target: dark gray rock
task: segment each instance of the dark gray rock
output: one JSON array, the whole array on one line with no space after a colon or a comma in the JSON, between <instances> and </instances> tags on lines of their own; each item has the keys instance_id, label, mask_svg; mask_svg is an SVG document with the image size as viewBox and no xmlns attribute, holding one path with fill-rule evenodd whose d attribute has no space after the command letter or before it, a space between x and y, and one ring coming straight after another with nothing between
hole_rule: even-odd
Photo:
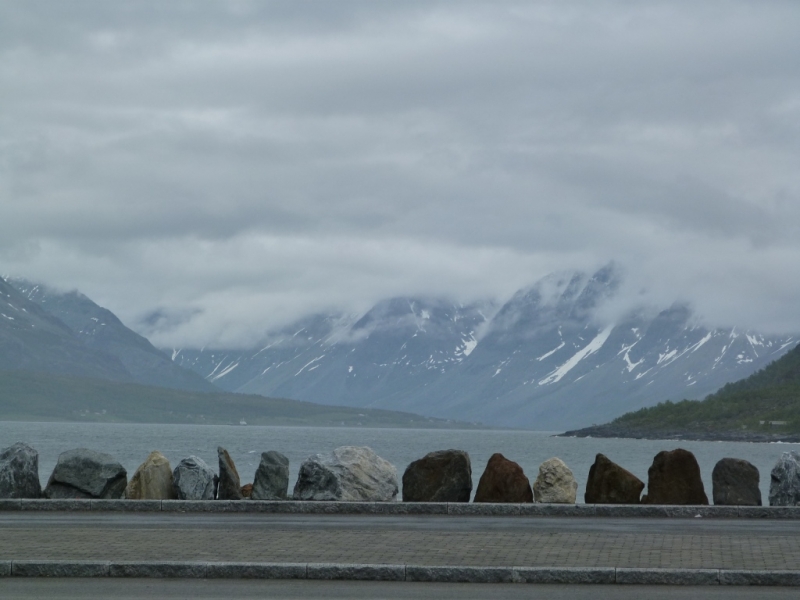
<instances>
[{"instance_id":1,"label":"dark gray rock","mask_svg":"<svg viewBox=\"0 0 800 600\"><path fill-rule=\"evenodd\" d=\"M214 472L203 460L196 456L189 456L179 462L173 472L173 481L176 498L182 500L211 500L215 498L218 478Z\"/></svg>"},{"instance_id":2,"label":"dark gray rock","mask_svg":"<svg viewBox=\"0 0 800 600\"><path fill-rule=\"evenodd\" d=\"M640 479L599 452L589 472L584 499L586 504L638 504L645 485Z\"/></svg>"},{"instance_id":3,"label":"dark gray rock","mask_svg":"<svg viewBox=\"0 0 800 600\"><path fill-rule=\"evenodd\" d=\"M784 452L772 470L769 495L769 502L771 506L791 506L800 505L800 454L796 451Z\"/></svg>"},{"instance_id":4,"label":"dark gray rock","mask_svg":"<svg viewBox=\"0 0 800 600\"><path fill-rule=\"evenodd\" d=\"M408 465L403 476L403 502L469 502L472 490L471 467L470 457L466 451L450 449L432 452Z\"/></svg>"},{"instance_id":5,"label":"dark gray rock","mask_svg":"<svg viewBox=\"0 0 800 600\"><path fill-rule=\"evenodd\" d=\"M293 494L295 500L370 502L394 501L398 492L398 484L396 471L393 465L380 457L368 447L343 446L328 454L319 454L311 457L302 464Z\"/></svg>"},{"instance_id":6,"label":"dark gray rock","mask_svg":"<svg viewBox=\"0 0 800 600\"><path fill-rule=\"evenodd\" d=\"M219 468L219 476L218 499L223 500L241 500L244 498L241 492L241 484L240 477L233 461L226 449L218 446Z\"/></svg>"},{"instance_id":7,"label":"dark gray rock","mask_svg":"<svg viewBox=\"0 0 800 600\"><path fill-rule=\"evenodd\" d=\"M648 494L641 499L642 504L673 505L708 505L708 499L705 493L699 466L694 455L687 450L678 448L672 451L663 451L658 453L648 471Z\"/></svg>"},{"instance_id":8,"label":"dark gray rock","mask_svg":"<svg viewBox=\"0 0 800 600\"><path fill-rule=\"evenodd\" d=\"M262 452L260 463L255 473L251 498L255 500L283 500L287 498L289 479L289 461L287 457L276 451Z\"/></svg>"},{"instance_id":9,"label":"dark gray rock","mask_svg":"<svg viewBox=\"0 0 800 600\"><path fill-rule=\"evenodd\" d=\"M36 450L26 444L20 442L0 451L0 498L40 498L42 494L38 471L38 454Z\"/></svg>"},{"instance_id":10,"label":"dark gray rock","mask_svg":"<svg viewBox=\"0 0 800 600\"><path fill-rule=\"evenodd\" d=\"M57 463L44 491L45 497L53 499L83 498L116 499L121 498L127 484L127 473L120 463L116 461L110 455L83 448L66 451L59 456Z\"/></svg>"},{"instance_id":11,"label":"dark gray rock","mask_svg":"<svg viewBox=\"0 0 800 600\"><path fill-rule=\"evenodd\" d=\"M759 473L757 468L748 461L734 458L722 458L715 466L712 472L712 493L714 505L762 506L761 493L759 487Z\"/></svg>"}]
</instances>

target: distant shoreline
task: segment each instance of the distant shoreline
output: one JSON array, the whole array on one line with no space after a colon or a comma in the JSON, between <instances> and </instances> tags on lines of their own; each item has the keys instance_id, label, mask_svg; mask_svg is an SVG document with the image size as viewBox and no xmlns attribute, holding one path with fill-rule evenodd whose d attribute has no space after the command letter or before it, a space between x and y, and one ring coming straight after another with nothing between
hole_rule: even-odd
<instances>
[{"instance_id":1,"label":"distant shoreline","mask_svg":"<svg viewBox=\"0 0 800 600\"><path fill-rule=\"evenodd\" d=\"M603 438L645 439L650 440L722 441L727 442L776 443L800 443L800 434L782 433L767 433L743 430L735 431L709 431L663 430L645 431L613 425L598 425L565 432L556 435L556 437Z\"/></svg>"}]
</instances>

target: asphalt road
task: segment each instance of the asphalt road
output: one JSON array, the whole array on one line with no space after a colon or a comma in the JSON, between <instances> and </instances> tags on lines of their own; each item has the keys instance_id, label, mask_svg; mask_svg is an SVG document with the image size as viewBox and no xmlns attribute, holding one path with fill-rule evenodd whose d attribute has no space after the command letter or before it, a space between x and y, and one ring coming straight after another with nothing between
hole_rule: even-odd
<instances>
[{"instance_id":1,"label":"asphalt road","mask_svg":"<svg viewBox=\"0 0 800 600\"><path fill-rule=\"evenodd\" d=\"M274 599L297 600L307 599L358 600L428 600L432 598L439 600L525 599L530 600L694 600L699 598L713 600L797 600L798 588L773 588L666 586L479 584L397 583L334 581L165 580L117 579L12 579L0 580L0 598L7 600L37 600L45 598L56 600L140 600L144 598L151 600L255 600Z\"/></svg>"}]
</instances>

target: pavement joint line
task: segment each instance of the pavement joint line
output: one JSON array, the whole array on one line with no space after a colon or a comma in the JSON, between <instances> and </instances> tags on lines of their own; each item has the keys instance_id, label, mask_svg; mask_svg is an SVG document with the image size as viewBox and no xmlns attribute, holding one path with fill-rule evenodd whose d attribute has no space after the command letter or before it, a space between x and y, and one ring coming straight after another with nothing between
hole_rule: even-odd
<instances>
[{"instance_id":1,"label":"pavement joint line","mask_svg":"<svg viewBox=\"0 0 800 600\"><path fill-rule=\"evenodd\" d=\"M34 499L0 499L0 512L34 511L75 512L225 513L376 515L432 515L479 516L572 517L649 518L800 519L800 506L697 506L582 504L532 504L401 502L275 501L243 500L235 501L213 500L202 501L170 500Z\"/></svg>"},{"instance_id":2,"label":"pavement joint line","mask_svg":"<svg viewBox=\"0 0 800 600\"><path fill-rule=\"evenodd\" d=\"M106 577L226 579L282 579L351 580L466 583L593 584L768 586L800 586L800 570L685 569L675 568L567 567L495 566L491 567L450 565L315 563L210 562L204 561L139 561L13 560L0 562L0 577Z\"/></svg>"}]
</instances>

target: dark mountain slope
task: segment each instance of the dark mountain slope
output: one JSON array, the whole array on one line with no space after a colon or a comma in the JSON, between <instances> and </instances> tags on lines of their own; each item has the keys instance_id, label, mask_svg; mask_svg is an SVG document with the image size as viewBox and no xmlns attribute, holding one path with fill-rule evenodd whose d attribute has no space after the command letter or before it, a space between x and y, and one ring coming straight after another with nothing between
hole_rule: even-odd
<instances>
[{"instance_id":1,"label":"dark mountain slope","mask_svg":"<svg viewBox=\"0 0 800 600\"><path fill-rule=\"evenodd\" d=\"M21 370L88 377L94 377L116 381L134 381L132 376L117 357L83 344L67 325L18 292L13 286L0 277L0 370Z\"/></svg>"},{"instance_id":2,"label":"dark mountain slope","mask_svg":"<svg viewBox=\"0 0 800 600\"><path fill-rule=\"evenodd\" d=\"M45 313L65 324L77 342L94 356L117 361L128 375L124 379L148 385L198 391L214 391L218 388L195 373L177 365L165 354L156 348L145 338L129 329L110 311L101 307L79 292L60 293L43 286L19 279L11 279L6 284L14 287L25 299L36 305ZM87 368L80 372L65 370L58 371L66 374L85 375L108 378ZM33 370L50 370L45 367Z\"/></svg>"},{"instance_id":3,"label":"dark mountain slope","mask_svg":"<svg viewBox=\"0 0 800 600\"><path fill-rule=\"evenodd\" d=\"M796 346L780 358L748 378L723 386L720 390L701 401L664 402L652 407L625 414L607 424L569 432L564 435L608 437L719 439L762 441L800 441L800 346Z\"/></svg>"}]
</instances>

